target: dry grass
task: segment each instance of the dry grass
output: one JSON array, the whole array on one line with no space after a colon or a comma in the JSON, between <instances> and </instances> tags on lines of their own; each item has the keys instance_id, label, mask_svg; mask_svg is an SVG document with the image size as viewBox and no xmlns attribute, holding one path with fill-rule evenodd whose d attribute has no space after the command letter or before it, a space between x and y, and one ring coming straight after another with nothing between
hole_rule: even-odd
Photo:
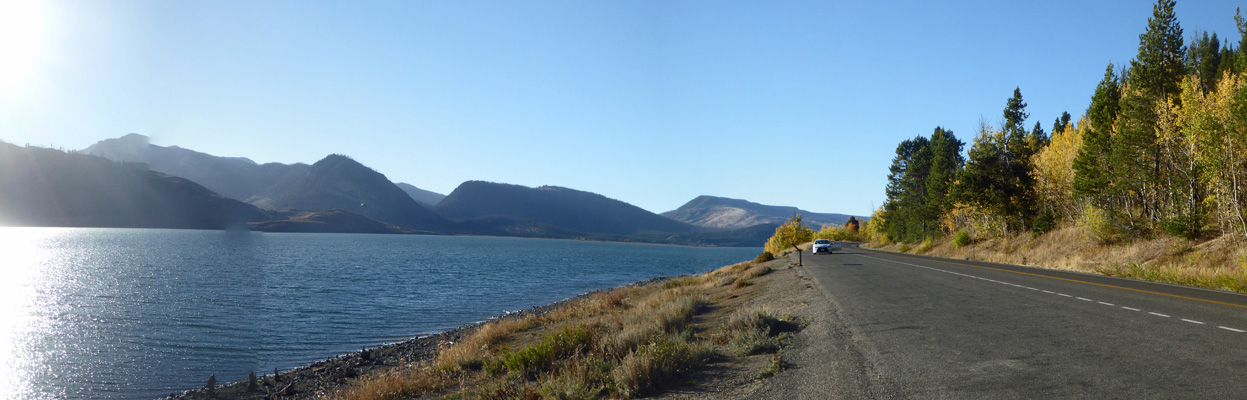
<instances>
[{"instance_id":1,"label":"dry grass","mask_svg":"<svg viewBox=\"0 0 1247 400\"><path fill-rule=\"evenodd\" d=\"M767 265L751 262L725 267L701 276L676 278L662 283L606 291L562 305L544 315L504 318L484 324L464 340L441 349L436 359L424 364L405 366L358 379L331 397L364 400L455 396L459 398L536 398L569 399L626 398L654 393L664 384L698 368L715 357L775 352L779 344L772 311L751 309L732 313L754 289L751 285L773 270ZM732 349L755 341L759 350L740 352ZM762 323L748 318L763 318Z\"/></svg>"},{"instance_id":2,"label":"dry grass","mask_svg":"<svg viewBox=\"0 0 1247 400\"><path fill-rule=\"evenodd\" d=\"M1169 236L1105 244L1094 235L1088 235L1083 226L1062 226L1036 238L1028 232L1002 238L981 240L960 246L955 245L951 236L935 241L929 245L925 242L914 249L904 243L880 247L889 250L920 253L950 258L994 262L1091 273L1247 293L1247 245L1242 238L1227 236L1200 242Z\"/></svg>"}]
</instances>

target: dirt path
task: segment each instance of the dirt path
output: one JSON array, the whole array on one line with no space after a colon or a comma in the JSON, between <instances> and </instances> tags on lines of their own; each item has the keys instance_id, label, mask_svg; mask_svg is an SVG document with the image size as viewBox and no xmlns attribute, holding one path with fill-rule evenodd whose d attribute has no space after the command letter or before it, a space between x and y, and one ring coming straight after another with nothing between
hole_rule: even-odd
<instances>
[{"instance_id":1,"label":"dirt path","mask_svg":"<svg viewBox=\"0 0 1247 400\"><path fill-rule=\"evenodd\" d=\"M797 267L795 261L776 260L772 266L775 270L760 283L764 290L745 302L744 307L767 307L781 314L789 314L806 322L806 327L793 336L780 355L786 364L784 371L770 378L758 379L758 375L770 361L771 355L758 355L730 361L721 361L708 365L707 369L689 378L685 384L671 388L657 399L838 399L871 398L870 367L847 325L841 319L836 307L810 277L804 267Z\"/></svg>"}]
</instances>

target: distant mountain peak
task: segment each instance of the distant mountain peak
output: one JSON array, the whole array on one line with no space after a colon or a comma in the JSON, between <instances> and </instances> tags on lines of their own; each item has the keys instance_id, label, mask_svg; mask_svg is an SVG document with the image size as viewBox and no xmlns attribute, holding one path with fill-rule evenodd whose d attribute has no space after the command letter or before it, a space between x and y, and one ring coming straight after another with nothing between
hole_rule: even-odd
<instances>
[{"instance_id":1,"label":"distant mountain peak","mask_svg":"<svg viewBox=\"0 0 1247 400\"><path fill-rule=\"evenodd\" d=\"M775 224L782 223L794 214L801 214L806 225L816 228L822 225L843 225L848 219L850 215L831 213L816 213L788 206L777 206L765 205L745 200L705 195L697 197L675 210L660 214L669 218L697 226L720 229L737 229L764 223ZM856 217L860 220L866 220L862 217Z\"/></svg>"}]
</instances>

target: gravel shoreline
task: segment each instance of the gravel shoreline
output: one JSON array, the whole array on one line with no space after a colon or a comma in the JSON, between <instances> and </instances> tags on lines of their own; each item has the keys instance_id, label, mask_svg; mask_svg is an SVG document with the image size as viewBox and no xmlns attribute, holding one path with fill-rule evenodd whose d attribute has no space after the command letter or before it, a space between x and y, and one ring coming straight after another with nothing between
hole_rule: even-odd
<instances>
[{"instance_id":1,"label":"gravel shoreline","mask_svg":"<svg viewBox=\"0 0 1247 400\"><path fill-rule=\"evenodd\" d=\"M333 358L283 372L256 377L254 386L249 380L226 383L217 383L213 390L207 390L208 378L205 378L203 387L163 397L170 400L177 399L197 400L202 399L310 399L319 394L330 393L348 383L351 379L390 367L432 360L443 345L459 341L491 321L509 318L520 318L530 315L543 315L561 306L603 291L617 289L609 288L585 293L549 304L503 315L448 331L415 338L400 342L341 355ZM642 286L662 282L677 277L660 277L620 286L625 287Z\"/></svg>"}]
</instances>

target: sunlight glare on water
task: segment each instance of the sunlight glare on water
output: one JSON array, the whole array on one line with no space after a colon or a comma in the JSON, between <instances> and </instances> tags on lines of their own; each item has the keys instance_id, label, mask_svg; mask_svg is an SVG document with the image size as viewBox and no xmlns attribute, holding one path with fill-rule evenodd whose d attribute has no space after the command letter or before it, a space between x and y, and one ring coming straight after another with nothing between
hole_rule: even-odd
<instances>
[{"instance_id":1,"label":"sunlight glare on water","mask_svg":"<svg viewBox=\"0 0 1247 400\"><path fill-rule=\"evenodd\" d=\"M31 358L25 341L37 327L31 313L36 294L36 281L41 275L46 240L59 232L56 228L41 229L0 227L0 398L8 399L29 397L33 390L29 362Z\"/></svg>"}]
</instances>

